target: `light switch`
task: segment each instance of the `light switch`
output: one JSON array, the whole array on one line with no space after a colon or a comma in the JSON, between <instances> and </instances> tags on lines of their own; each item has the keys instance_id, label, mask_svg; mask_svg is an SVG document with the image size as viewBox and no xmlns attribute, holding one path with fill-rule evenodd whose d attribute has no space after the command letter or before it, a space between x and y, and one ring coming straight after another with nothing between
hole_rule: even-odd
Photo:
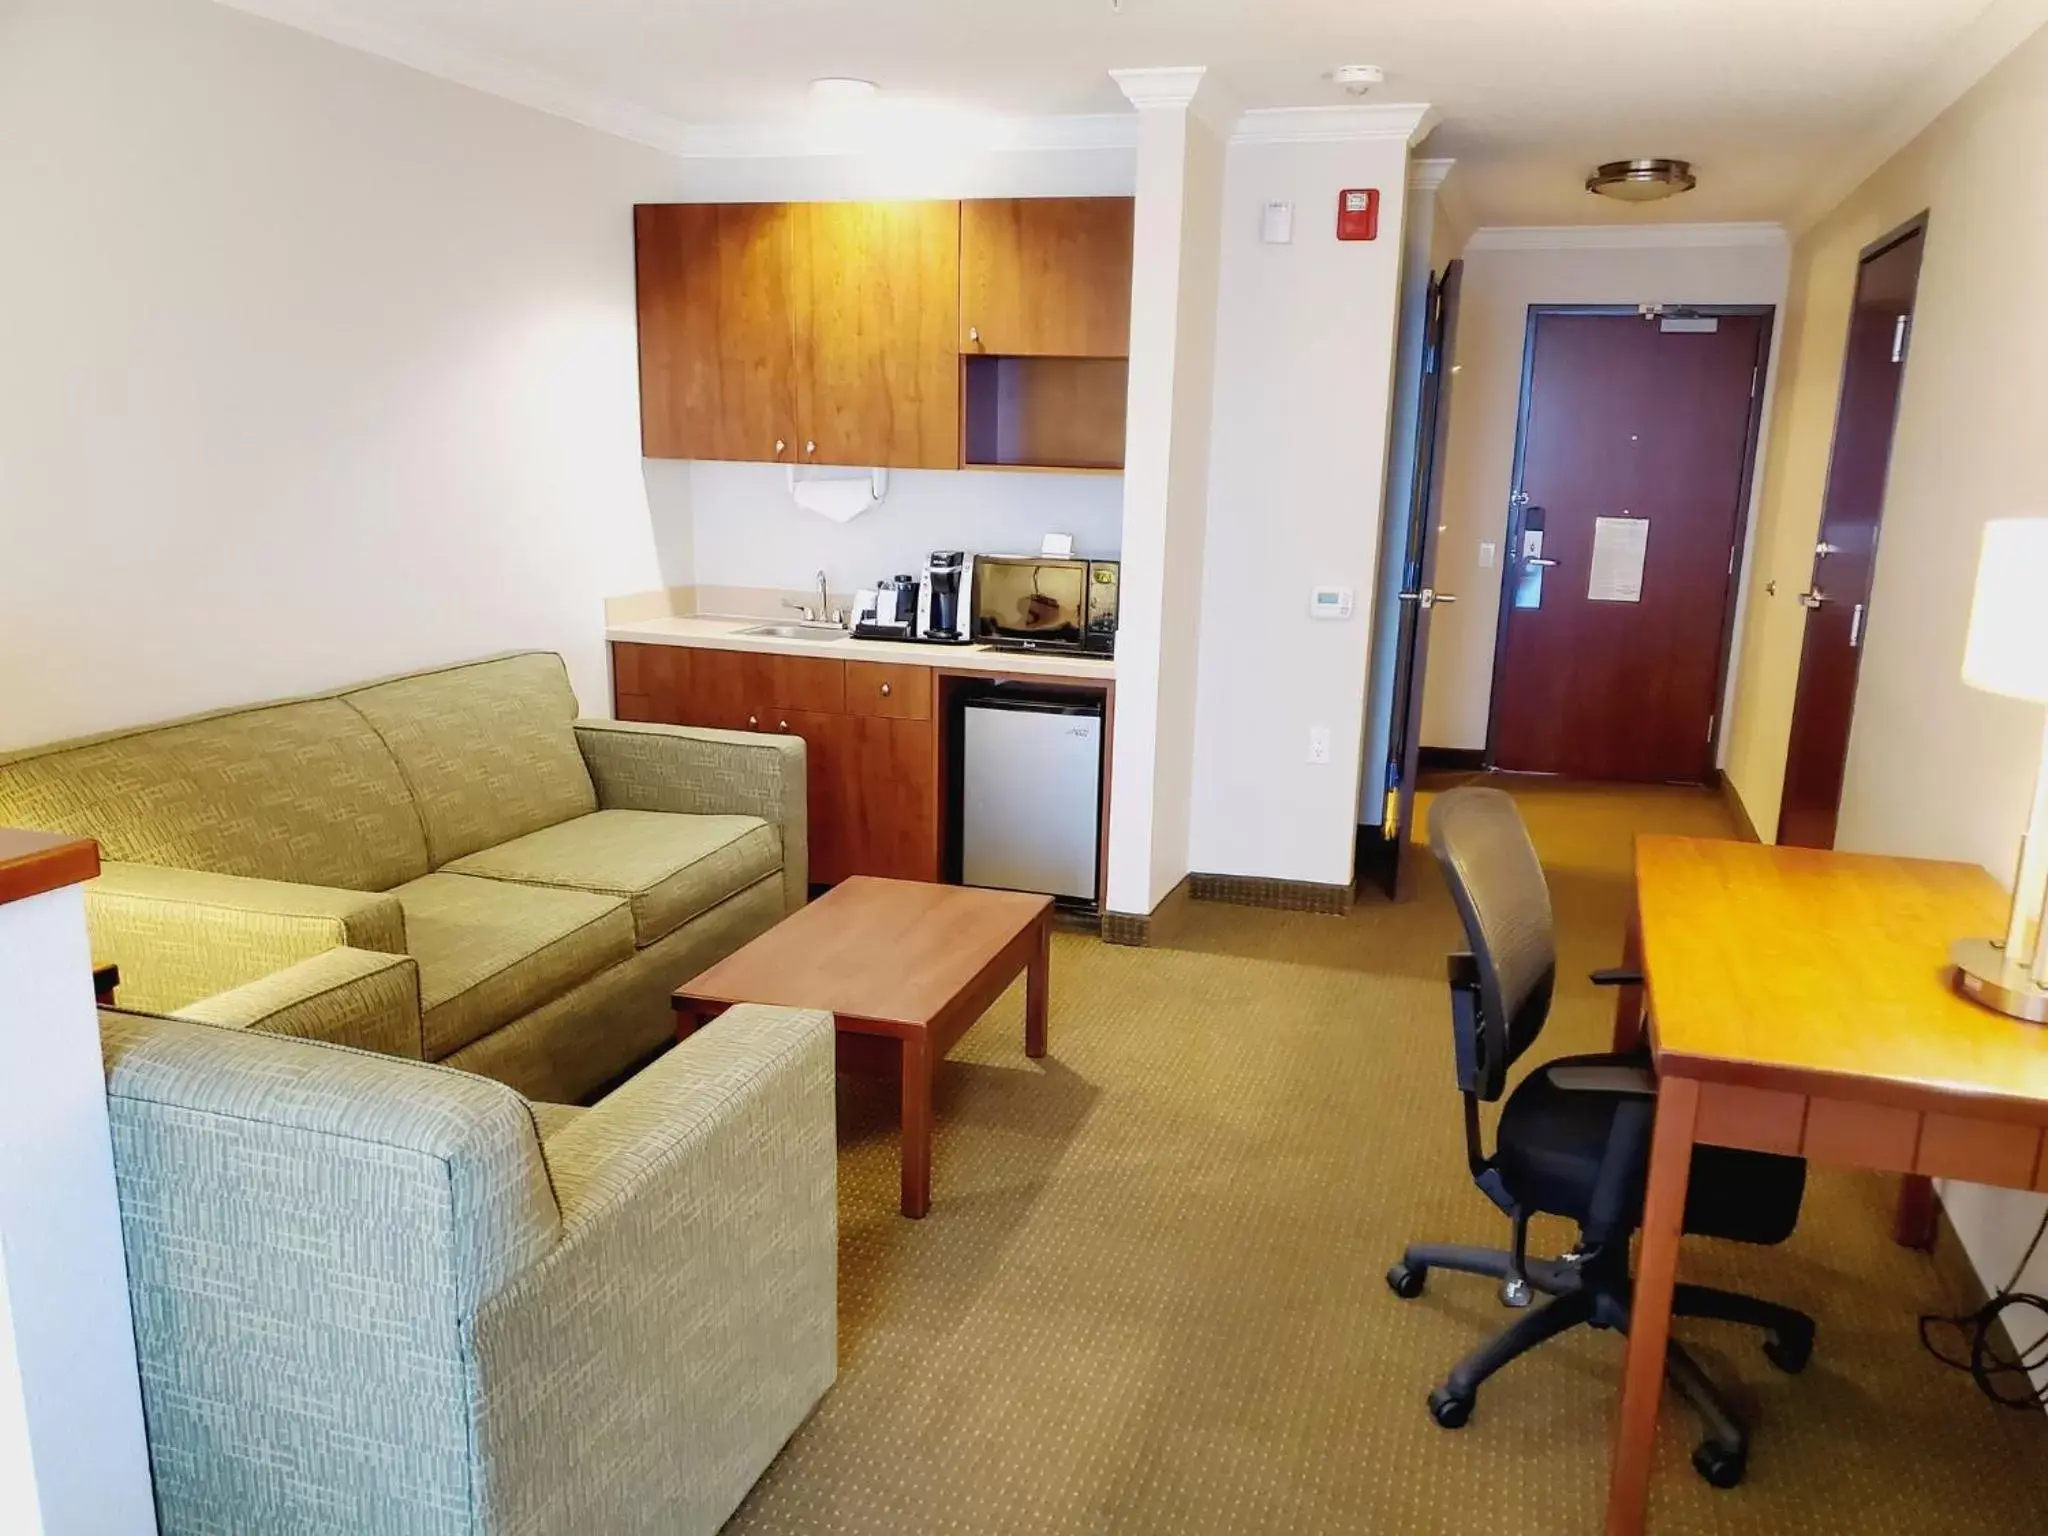
<instances>
[{"instance_id":1,"label":"light switch","mask_svg":"<svg viewBox=\"0 0 2048 1536\"><path fill-rule=\"evenodd\" d=\"M1495 566L1498 550L1497 542L1481 541L1478 546L1478 564L1481 569L1490 569Z\"/></svg>"}]
</instances>

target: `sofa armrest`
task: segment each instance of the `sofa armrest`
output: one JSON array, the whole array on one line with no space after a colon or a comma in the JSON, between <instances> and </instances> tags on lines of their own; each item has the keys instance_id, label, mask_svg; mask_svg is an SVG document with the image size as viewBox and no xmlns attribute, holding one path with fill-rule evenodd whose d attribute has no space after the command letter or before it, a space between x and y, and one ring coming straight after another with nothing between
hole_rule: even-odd
<instances>
[{"instance_id":1,"label":"sofa armrest","mask_svg":"<svg viewBox=\"0 0 2048 1536\"><path fill-rule=\"evenodd\" d=\"M412 957L338 947L257 980L175 1010L172 1017L226 1027L328 1042L412 1060L424 1060L418 965Z\"/></svg>"},{"instance_id":2,"label":"sofa armrest","mask_svg":"<svg viewBox=\"0 0 2048 1536\"><path fill-rule=\"evenodd\" d=\"M400 955L405 951L404 914L393 896L148 865L105 863L99 878L85 885L86 906L95 960L120 966L122 1006L160 1014L254 981L338 946Z\"/></svg>"},{"instance_id":3,"label":"sofa armrest","mask_svg":"<svg viewBox=\"0 0 2048 1536\"><path fill-rule=\"evenodd\" d=\"M808 895L806 748L801 738L627 722L578 721L574 729L595 786L600 808L756 816L779 828L782 842L786 911L802 907Z\"/></svg>"},{"instance_id":4,"label":"sofa armrest","mask_svg":"<svg viewBox=\"0 0 2048 1536\"><path fill-rule=\"evenodd\" d=\"M556 1134L544 1146L564 1225L558 1246L481 1305L475 1323L477 1465L487 1470L482 1499L507 1529L552 1528L587 1506L591 1490L630 1486L666 1530L715 1530L836 1375L836 1161L833 1024L825 1014L749 1006L732 1009Z\"/></svg>"}]
</instances>

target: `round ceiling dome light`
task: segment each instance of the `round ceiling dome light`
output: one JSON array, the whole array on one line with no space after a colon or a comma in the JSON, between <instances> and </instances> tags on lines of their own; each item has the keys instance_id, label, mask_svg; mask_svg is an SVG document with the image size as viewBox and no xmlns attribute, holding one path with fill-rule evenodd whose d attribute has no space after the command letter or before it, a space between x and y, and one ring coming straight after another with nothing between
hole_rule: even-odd
<instances>
[{"instance_id":1,"label":"round ceiling dome light","mask_svg":"<svg viewBox=\"0 0 2048 1536\"><path fill-rule=\"evenodd\" d=\"M879 89L874 81L855 77L824 77L812 80L809 89L813 99L824 104L848 104L865 101L876 95Z\"/></svg>"},{"instance_id":2,"label":"round ceiling dome light","mask_svg":"<svg viewBox=\"0 0 2048 1536\"><path fill-rule=\"evenodd\" d=\"M1651 158L1604 163L1584 183L1589 192L1627 202L1647 202L1659 200L1692 190L1698 183L1689 162L1675 159Z\"/></svg>"}]
</instances>

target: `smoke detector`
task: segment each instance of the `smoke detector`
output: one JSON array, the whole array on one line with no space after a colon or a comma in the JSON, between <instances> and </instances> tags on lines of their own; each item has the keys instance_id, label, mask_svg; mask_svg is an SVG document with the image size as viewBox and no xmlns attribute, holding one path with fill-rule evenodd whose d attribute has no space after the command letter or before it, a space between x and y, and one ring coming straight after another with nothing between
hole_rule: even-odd
<instances>
[{"instance_id":1,"label":"smoke detector","mask_svg":"<svg viewBox=\"0 0 2048 1536\"><path fill-rule=\"evenodd\" d=\"M1330 78L1351 96L1364 96L1375 86L1384 82L1385 74L1381 67L1362 64L1351 64L1338 67L1331 73Z\"/></svg>"}]
</instances>

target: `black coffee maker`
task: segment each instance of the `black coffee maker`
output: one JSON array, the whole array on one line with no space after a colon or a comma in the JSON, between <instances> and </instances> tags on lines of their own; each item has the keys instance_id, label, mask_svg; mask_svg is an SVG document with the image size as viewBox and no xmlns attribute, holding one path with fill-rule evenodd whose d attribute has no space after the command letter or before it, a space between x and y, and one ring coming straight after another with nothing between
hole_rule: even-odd
<instances>
[{"instance_id":1,"label":"black coffee maker","mask_svg":"<svg viewBox=\"0 0 2048 1536\"><path fill-rule=\"evenodd\" d=\"M971 561L965 550L933 551L919 582L916 638L934 643L967 644L971 638Z\"/></svg>"}]
</instances>

